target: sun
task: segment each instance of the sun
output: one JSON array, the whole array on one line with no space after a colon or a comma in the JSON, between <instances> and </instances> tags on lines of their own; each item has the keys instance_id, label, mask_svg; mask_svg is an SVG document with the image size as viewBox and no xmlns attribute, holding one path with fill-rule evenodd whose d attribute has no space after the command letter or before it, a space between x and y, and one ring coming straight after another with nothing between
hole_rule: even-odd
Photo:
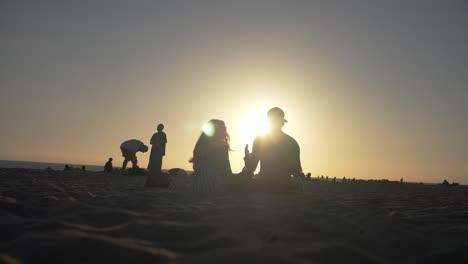
<instances>
[{"instance_id":1,"label":"sun","mask_svg":"<svg viewBox=\"0 0 468 264\"><path fill-rule=\"evenodd\" d=\"M241 118L240 123L239 129L240 129L239 133L241 137L242 144L252 144L252 143L256 136L264 134L269 131L269 127L267 119L267 108L256 108L245 113L243 117Z\"/></svg>"}]
</instances>

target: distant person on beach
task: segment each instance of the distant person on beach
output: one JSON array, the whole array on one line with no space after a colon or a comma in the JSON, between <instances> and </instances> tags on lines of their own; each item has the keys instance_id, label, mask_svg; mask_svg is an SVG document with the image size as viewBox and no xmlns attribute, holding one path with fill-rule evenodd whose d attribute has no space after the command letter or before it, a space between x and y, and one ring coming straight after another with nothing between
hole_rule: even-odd
<instances>
[{"instance_id":1,"label":"distant person on beach","mask_svg":"<svg viewBox=\"0 0 468 264\"><path fill-rule=\"evenodd\" d=\"M113 163L112 165L113 158L109 158L107 162L105 164L104 168L104 172L105 172L109 173L113 171Z\"/></svg>"},{"instance_id":2,"label":"distant person on beach","mask_svg":"<svg viewBox=\"0 0 468 264\"><path fill-rule=\"evenodd\" d=\"M124 173L128 162L132 162L132 167L134 171L138 168L137 164L137 160L136 153L139 151L144 153L148 151L148 146L147 146L142 142L138 140L134 139L130 140L128 140L122 143L120 147L124 159L121 172Z\"/></svg>"},{"instance_id":3,"label":"distant person on beach","mask_svg":"<svg viewBox=\"0 0 468 264\"><path fill-rule=\"evenodd\" d=\"M157 133L155 133L152 137L150 141L151 146L152 145L150 157L148 165L148 171L153 174L157 174L161 173L163 156L165 156L166 147L167 139L166 134L163 132L164 126L163 124L159 124L157 127Z\"/></svg>"},{"instance_id":4,"label":"distant person on beach","mask_svg":"<svg viewBox=\"0 0 468 264\"><path fill-rule=\"evenodd\" d=\"M449 186L450 185L448 181L445 179L444 179L441 185L444 186Z\"/></svg>"},{"instance_id":5,"label":"distant person on beach","mask_svg":"<svg viewBox=\"0 0 468 264\"><path fill-rule=\"evenodd\" d=\"M300 149L296 140L282 131L283 126L287 122L283 110L277 107L269 109L267 115L270 126L270 133L256 137L253 144L252 152L248 161L246 161L246 168L251 174L255 171L260 161L259 184L274 189L288 188L292 184L291 177L301 175L302 169L300 159Z\"/></svg>"},{"instance_id":6,"label":"distant person on beach","mask_svg":"<svg viewBox=\"0 0 468 264\"><path fill-rule=\"evenodd\" d=\"M193 163L193 182L192 186L195 191L206 192L213 192L225 190L226 181L232 174L229 158L229 153L230 149L229 142L230 138L225 123L221 120L213 119L204 125L203 130L195 146L193 153L193 158L189 161Z\"/></svg>"}]
</instances>

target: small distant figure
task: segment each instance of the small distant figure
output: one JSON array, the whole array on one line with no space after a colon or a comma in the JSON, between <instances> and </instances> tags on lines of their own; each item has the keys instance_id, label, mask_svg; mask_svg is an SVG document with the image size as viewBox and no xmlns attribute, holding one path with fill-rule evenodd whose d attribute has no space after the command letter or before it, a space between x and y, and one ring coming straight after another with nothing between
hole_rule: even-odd
<instances>
[{"instance_id":1,"label":"small distant figure","mask_svg":"<svg viewBox=\"0 0 468 264\"><path fill-rule=\"evenodd\" d=\"M300 178L301 180L305 180L306 178L305 174L302 172L300 174Z\"/></svg>"},{"instance_id":2,"label":"small distant figure","mask_svg":"<svg viewBox=\"0 0 468 264\"><path fill-rule=\"evenodd\" d=\"M64 170L67 171L71 170L73 168L67 164L65 164Z\"/></svg>"},{"instance_id":3,"label":"small distant figure","mask_svg":"<svg viewBox=\"0 0 468 264\"><path fill-rule=\"evenodd\" d=\"M448 181L445 179L444 179L441 185L444 186L449 186L450 185Z\"/></svg>"},{"instance_id":4,"label":"small distant figure","mask_svg":"<svg viewBox=\"0 0 468 264\"><path fill-rule=\"evenodd\" d=\"M347 181L346 177L343 177L342 182L346 182Z\"/></svg>"},{"instance_id":5,"label":"small distant figure","mask_svg":"<svg viewBox=\"0 0 468 264\"><path fill-rule=\"evenodd\" d=\"M351 181L354 182L355 182L355 178L353 177Z\"/></svg>"},{"instance_id":6,"label":"small distant figure","mask_svg":"<svg viewBox=\"0 0 468 264\"><path fill-rule=\"evenodd\" d=\"M327 176L326 175L325 181L329 182L327 181L329 181L329 177Z\"/></svg>"},{"instance_id":7,"label":"small distant figure","mask_svg":"<svg viewBox=\"0 0 468 264\"><path fill-rule=\"evenodd\" d=\"M148 171L152 174L156 175L160 173L162 168L162 164L163 156L165 156L166 147L167 139L166 134L163 132L164 126L163 124L158 124L157 128L157 132L153 135L150 141L151 146L152 145L148 166Z\"/></svg>"},{"instance_id":8,"label":"small distant figure","mask_svg":"<svg viewBox=\"0 0 468 264\"><path fill-rule=\"evenodd\" d=\"M304 180L305 179L305 175L302 171L301 173L297 175L293 175L293 178L298 179Z\"/></svg>"},{"instance_id":9,"label":"small distant figure","mask_svg":"<svg viewBox=\"0 0 468 264\"><path fill-rule=\"evenodd\" d=\"M306 174L306 179L310 181L311 179L311 173L310 172Z\"/></svg>"},{"instance_id":10,"label":"small distant figure","mask_svg":"<svg viewBox=\"0 0 468 264\"><path fill-rule=\"evenodd\" d=\"M226 182L232 176L232 172L229 157L230 148L229 143L230 138L224 121L216 119L212 119L205 125L202 133L197 141L193 152L193 156L190 160L193 164L193 175L192 173L193 182L192 186L195 191L204 192L211 192L224 191L226 187Z\"/></svg>"},{"instance_id":11,"label":"small distant figure","mask_svg":"<svg viewBox=\"0 0 468 264\"><path fill-rule=\"evenodd\" d=\"M104 168L104 172L109 173L113 171L113 165L112 163L113 159L111 156L105 164Z\"/></svg>"},{"instance_id":12,"label":"small distant figure","mask_svg":"<svg viewBox=\"0 0 468 264\"><path fill-rule=\"evenodd\" d=\"M86 166L85 165L81 165L83 166L81 167L82 171L86 171Z\"/></svg>"},{"instance_id":13,"label":"small distant figure","mask_svg":"<svg viewBox=\"0 0 468 264\"><path fill-rule=\"evenodd\" d=\"M140 151L144 153L148 151L149 148L142 142L136 139L132 139L126 141L121 144L120 148L124 159L121 171L122 173L125 172L126 167L128 162L130 161L132 163L132 167L133 171L136 171L138 167L137 165L138 161L137 160L136 153Z\"/></svg>"},{"instance_id":14,"label":"small distant figure","mask_svg":"<svg viewBox=\"0 0 468 264\"><path fill-rule=\"evenodd\" d=\"M325 176L321 175L320 180L323 181L324 181L324 177Z\"/></svg>"},{"instance_id":15,"label":"small distant figure","mask_svg":"<svg viewBox=\"0 0 468 264\"><path fill-rule=\"evenodd\" d=\"M400 183L403 183L403 178L401 178L400 181Z\"/></svg>"}]
</instances>

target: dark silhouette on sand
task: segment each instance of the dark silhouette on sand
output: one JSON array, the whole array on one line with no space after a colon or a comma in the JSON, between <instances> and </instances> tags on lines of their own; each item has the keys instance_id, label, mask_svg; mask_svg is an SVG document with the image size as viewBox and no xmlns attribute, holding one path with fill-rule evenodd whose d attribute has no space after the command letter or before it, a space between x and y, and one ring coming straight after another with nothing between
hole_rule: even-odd
<instances>
[{"instance_id":1,"label":"dark silhouette on sand","mask_svg":"<svg viewBox=\"0 0 468 264\"><path fill-rule=\"evenodd\" d=\"M448 181L445 179L444 179L441 185L444 186L449 186L450 185Z\"/></svg>"},{"instance_id":2,"label":"dark silhouette on sand","mask_svg":"<svg viewBox=\"0 0 468 264\"><path fill-rule=\"evenodd\" d=\"M148 147L144 143L140 141L135 139L131 139L126 141L121 144L120 148L124 159L121 172L124 173L128 162L130 161L132 164L132 171L136 171L138 168L137 163L138 163L136 155L137 152L143 152L143 153L148 151Z\"/></svg>"},{"instance_id":3,"label":"dark silhouette on sand","mask_svg":"<svg viewBox=\"0 0 468 264\"><path fill-rule=\"evenodd\" d=\"M262 185L269 186L274 188L278 187L291 185L291 176L295 176L299 177L302 173L300 158L300 149L296 140L282 131L283 126L287 121L284 117L285 115L282 109L275 107L269 110L267 114L270 127L270 131L268 134L256 137L253 144L252 152L249 158L246 162L246 167L248 172L253 173L256 169L259 162L260 164L259 181Z\"/></svg>"},{"instance_id":4,"label":"dark silhouette on sand","mask_svg":"<svg viewBox=\"0 0 468 264\"><path fill-rule=\"evenodd\" d=\"M105 163L104 168L104 172L105 172L109 173L113 171L113 163L112 165L113 158L109 158L107 162Z\"/></svg>"},{"instance_id":5,"label":"dark silhouette on sand","mask_svg":"<svg viewBox=\"0 0 468 264\"><path fill-rule=\"evenodd\" d=\"M160 173L162 168L162 164L163 156L165 156L166 147L167 139L166 134L163 132L164 126L163 124L159 124L157 127L157 133L155 133L152 137L150 141L151 146L152 145L150 157L148 165L148 170L151 174L155 174L156 175Z\"/></svg>"},{"instance_id":6,"label":"dark silhouette on sand","mask_svg":"<svg viewBox=\"0 0 468 264\"><path fill-rule=\"evenodd\" d=\"M439 185L443 186L447 186L445 187L452 186L459 186L459 183L454 182L450 183L445 179L444 179L442 183Z\"/></svg>"},{"instance_id":7,"label":"dark silhouette on sand","mask_svg":"<svg viewBox=\"0 0 468 264\"><path fill-rule=\"evenodd\" d=\"M227 178L231 177L232 173L229 158L229 153L230 149L229 142L230 138L225 124L223 120L212 119L207 123L196 144L193 153L193 158L189 161L193 163L193 189L202 192L212 192L225 190Z\"/></svg>"}]
</instances>

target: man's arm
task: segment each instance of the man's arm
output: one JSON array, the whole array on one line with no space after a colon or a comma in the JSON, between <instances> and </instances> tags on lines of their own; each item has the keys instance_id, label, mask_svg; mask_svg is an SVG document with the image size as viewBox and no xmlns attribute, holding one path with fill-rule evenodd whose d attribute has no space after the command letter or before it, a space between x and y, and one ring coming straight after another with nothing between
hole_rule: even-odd
<instances>
[{"instance_id":1,"label":"man's arm","mask_svg":"<svg viewBox=\"0 0 468 264\"><path fill-rule=\"evenodd\" d=\"M300 158L300 148L296 141L293 154L293 175L295 176L299 176L302 172L302 170Z\"/></svg>"},{"instance_id":2,"label":"man's arm","mask_svg":"<svg viewBox=\"0 0 468 264\"><path fill-rule=\"evenodd\" d=\"M253 174L256 169L259 162L260 156L260 140L257 136L257 138L255 138L252 149L252 152L249 157L245 157L245 166L247 170L247 172Z\"/></svg>"}]
</instances>

